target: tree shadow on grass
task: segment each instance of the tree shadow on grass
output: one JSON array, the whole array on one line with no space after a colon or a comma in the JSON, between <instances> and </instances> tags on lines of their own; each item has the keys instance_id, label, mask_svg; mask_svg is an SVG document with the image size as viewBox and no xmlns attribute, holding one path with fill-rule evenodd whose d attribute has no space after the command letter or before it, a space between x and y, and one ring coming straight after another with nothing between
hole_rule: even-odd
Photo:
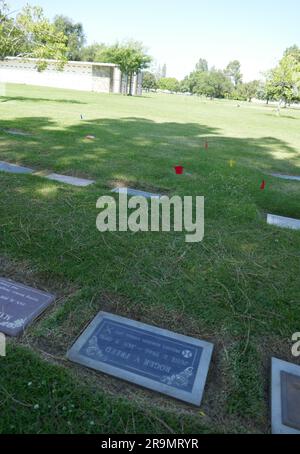
<instances>
[{"instance_id":1,"label":"tree shadow on grass","mask_svg":"<svg viewBox=\"0 0 300 454\"><path fill-rule=\"evenodd\" d=\"M24 117L20 119L4 120L0 120L0 135L4 133L7 138L10 131L18 131L26 133L25 137L16 135L13 138L11 134L10 136L11 139L20 140L25 139L27 145L31 139L41 131L52 128L57 127L57 122L53 121L53 119L46 117ZM22 143L25 144L25 142Z\"/></svg>"},{"instance_id":2,"label":"tree shadow on grass","mask_svg":"<svg viewBox=\"0 0 300 454\"><path fill-rule=\"evenodd\" d=\"M274 137L248 138L223 137L219 129L196 123L156 122L144 118L130 117L118 119L105 118L79 122L70 126L63 127L53 119L45 117L27 117L0 121L0 127L9 128L14 127L25 130L30 127L36 134L31 137L7 136L0 141L0 160L27 166L37 170L57 173L96 180L96 185L84 190L93 191L94 187L108 190L113 186L125 185L154 192L164 191L181 195L197 194L216 194L215 200L229 200L233 197L247 197L249 194L262 210L290 216L299 217L297 185L272 179L270 173L300 174L299 153L287 143ZM184 165L185 173L182 178L175 175L174 169L175 165ZM258 191L263 178L268 178L268 186L266 191ZM93 140L86 139L87 134L95 136ZM209 144L208 150L204 145L207 139ZM214 210L219 210L218 201ZM230 161L235 161L232 169Z\"/></svg>"},{"instance_id":3,"label":"tree shadow on grass","mask_svg":"<svg viewBox=\"0 0 300 454\"><path fill-rule=\"evenodd\" d=\"M277 112L275 108L272 112L269 112L263 113L264 116L276 118L280 119L280 118L296 120L300 120L300 116L297 116L285 114L281 113L279 116L276 112Z\"/></svg>"},{"instance_id":4,"label":"tree shadow on grass","mask_svg":"<svg viewBox=\"0 0 300 454\"><path fill-rule=\"evenodd\" d=\"M273 171L299 173L299 152L287 143L274 137L248 138L241 138L222 136L219 129L196 123L182 123L170 122L158 123L145 118L131 117L116 119L106 118L79 122L70 126L64 127L50 117L22 117L9 120L0 120L0 129L33 130L35 137L12 137L11 146L8 141L2 151L6 156L20 161L24 159L39 168L44 167L70 174L80 174L93 177L112 177L114 172L128 173L140 176L144 173L149 176L161 173L164 167L180 164L198 168L202 162L216 166L234 159L244 166L259 172ZM95 136L95 140L86 140L87 135ZM208 140L208 150L204 147L206 139Z\"/></svg>"},{"instance_id":5,"label":"tree shadow on grass","mask_svg":"<svg viewBox=\"0 0 300 454\"><path fill-rule=\"evenodd\" d=\"M49 102L67 104L79 104L83 105L88 103L71 99L58 99L46 98L34 97L14 96L0 96L0 102L4 103L13 101L24 102Z\"/></svg>"}]
</instances>

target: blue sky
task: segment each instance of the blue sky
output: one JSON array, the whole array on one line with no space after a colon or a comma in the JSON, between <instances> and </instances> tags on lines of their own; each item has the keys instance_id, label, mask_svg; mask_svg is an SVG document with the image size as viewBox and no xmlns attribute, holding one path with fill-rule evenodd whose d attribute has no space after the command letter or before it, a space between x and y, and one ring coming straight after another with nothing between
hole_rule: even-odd
<instances>
[{"instance_id":1,"label":"blue sky","mask_svg":"<svg viewBox=\"0 0 300 454\"><path fill-rule=\"evenodd\" d=\"M295 44L300 45L300 0L294 0L154 0L150 1L140 0L64 0L7 0L14 10L28 3L41 5L49 18L57 14L63 14L83 23L89 44L95 41L111 43L128 38L143 41L149 52L158 62L167 64L168 76L174 76L181 79L192 70L200 57L208 59L210 65L224 68L230 60L240 59L245 80L258 78L261 71L265 71L275 65L286 47Z\"/></svg>"}]
</instances>

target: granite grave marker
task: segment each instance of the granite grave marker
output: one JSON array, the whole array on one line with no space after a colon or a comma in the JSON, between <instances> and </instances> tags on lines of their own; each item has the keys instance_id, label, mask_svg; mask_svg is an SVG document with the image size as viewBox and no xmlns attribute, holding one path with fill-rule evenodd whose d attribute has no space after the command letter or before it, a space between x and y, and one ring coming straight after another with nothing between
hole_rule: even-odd
<instances>
[{"instance_id":1,"label":"granite grave marker","mask_svg":"<svg viewBox=\"0 0 300 454\"><path fill-rule=\"evenodd\" d=\"M273 177L275 177L286 180L295 181L300 181L300 176L287 175L281 174L272 174Z\"/></svg>"},{"instance_id":2,"label":"granite grave marker","mask_svg":"<svg viewBox=\"0 0 300 454\"><path fill-rule=\"evenodd\" d=\"M1 161L0 162L0 171L19 174L29 174L33 173L33 169L28 168L5 162Z\"/></svg>"},{"instance_id":3,"label":"granite grave marker","mask_svg":"<svg viewBox=\"0 0 300 454\"><path fill-rule=\"evenodd\" d=\"M160 194L151 193L139 190L129 188L125 187L120 187L122 188L116 188L111 191L114 193L119 193L123 194L127 192L128 195L131 196L141 196L149 199L152 198L158 199L162 197L161 196Z\"/></svg>"},{"instance_id":4,"label":"granite grave marker","mask_svg":"<svg viewBox=\"0 0 300 454\"><path fill-rule=\"evenodd\" d=\"M37 317L54 301L55 297L52 295L47 293L15 282L9 279L0 278L0 332L1 332L10 336L17 336L24 331L27 325Z\"/></svg>"},{"instance_id":5,"label":"granite grave marker","mask_svg":"<svg viewBox=\"0 0 300 454\"><path fill-rule=\"evenodd\" d=\"M148 325L104 312L100 312L72 346L67 355L68 359L79 364L156 391L189 403L200 406L213 350L213 344Z\"/></svg>"},{"instance_id":6,"label":"granite grave marker","mask_svg":"<svg viewBox=\"0 0 300 454\"><path fill-rule=\"evenodd\" d=\"M286 228L296 230L300 230L300 220L286 217L269 214L268 214L267 218L267 222L269 225L273 225L277 226L281 228Z\"/></svg>"},{"instance_id":7,"label":"granite grave marker","mask_svg":"<svg viewBox=\"0 0 300 454\"><path fill-rule=\"evenodd\" d=\"M26 137L27 135L27 137L31 135L31 134L28 133L20 130L14 129L7 129L9 130L4 130L6 133L17 136L22 136Z\"/></svg>"},{"instance_id":8,"label":"granite grave marker","mask_svg":"<svg viewBox=\"0 0 300 454\"><path fill-rule=\"evenodd\" d=\"M54 174L47 175L46 177L47 179L67 184L80 187L86 187L96 182L93 180L84 179L70 176L53 173Z\"/></svg>"},{"instance_id":9,"label":"granite grave marker","mask_svg":"<svg viewBox=\"0 0 300 454\"><path fill-rule=\"evenodd\" d=\"M272 361L272 430L273 434L300 434L300 366L273 358Z\"/></svg>"}]
</instances>

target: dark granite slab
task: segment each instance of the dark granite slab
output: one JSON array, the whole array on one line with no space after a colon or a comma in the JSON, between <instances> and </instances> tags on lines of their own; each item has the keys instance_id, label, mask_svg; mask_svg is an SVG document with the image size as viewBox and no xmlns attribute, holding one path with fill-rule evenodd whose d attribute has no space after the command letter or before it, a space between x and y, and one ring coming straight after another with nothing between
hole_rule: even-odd
<instances>
[{"instance_id":1,"label":"dark granite slab","mask_svg":"<svg viewBox=\"0 0 300 454\"><path fill-rule=\"evenodd\" d=\"M107 313L100 312L68 352L68 358L72 361L88 367L131 382L193 404L200 406L213 349L213 344L131 320Z\"/></svg>"},{"instance_id":2,"label":"dark granite slab","mask_svg":"<svg viewBox=\"0 0 300 454\"><path fill-rule=\"evenodd\" d=\"M272 430L273 434L300 434L300 366L273 358L272 361Z\"/></svg>"},{"instance_id":3,"label":"dark granite slab","mask_svg":"<svg viewBox=\"0 0 300 454\"><path fill-rule=\"evenodd\" d=\"M54 301L55 297L52 295L42 291L20 284L8 279L0 278L0 332L1 332L10 336L17 336L24 331L26 327L50 305Z\"/></svg>"},{"instance_id":4,"label":"dark granite slab","mask_svg":"<svg viewBox=\"0 0 300 454\"><path fill-rule=\"evenodd\" d=\"M86 179L80 178L64 175L53 173L54 174L47 175L46 178L50 180L56 181L67 184L80 187L85 187L95 183L95 181Z\"/></svg>"},{"instance_id":5,"label":"dark granite slab","mask_svg":"<svg viewBox=\"0 0 300 454\"><path fill-rule=\"evenodd\" d=\"M286 228L294 230L300 230L300 220L291 218L268 214L267 221L268 224L277 226L281 228Z\"/></svg>"},{"instance_id":6,"label":"dark granite slab","mask_svg":"<svg viewBox=\"0 0 300 454\"><path fill-rule=\"evenodd\" d=\"M125 187L121 187L123 188L116 188L111 191L115 193L119 193L123 194L127 192L128 196L141 196L149 199L152 198L158 199L162 197L160 194L151 193L144 191L133 189Z\"/></svg>"},{"instance_id":7,"label":"dark granite slab","mask_svg":"<svg viewBox=\"0 0 300 454\"><path fill-rule=\"evenodd\" d=\"M0 161L0 171L19 174L30 174L34 172L33 169L12 164L5 162Z\"/></svg>"}]
</instances>

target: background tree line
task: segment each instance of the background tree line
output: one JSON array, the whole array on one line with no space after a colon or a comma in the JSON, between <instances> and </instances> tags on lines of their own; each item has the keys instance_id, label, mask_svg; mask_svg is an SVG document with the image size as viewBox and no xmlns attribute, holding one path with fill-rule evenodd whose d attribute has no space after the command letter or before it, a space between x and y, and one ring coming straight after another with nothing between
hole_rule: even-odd
<instances>
[{"instance_id":1,"label":"background tree line","mask_svg":"<svg viewBox=\"0 0 300 454\"><path fill-rule=\"evenodd\" d=\"M278 65L267 73L262 81L243 82L240 62L236 60L230 62L225 69L220 70L214 67L209 67L207 60L199 59L194 70L181 81L173 77L166 77L166 64L158 70L146 71L152 60L141 42L131 41L109 45L102 43L94 43L87 46L83 25L63 15L57 15L52 22L44 16L43 8L27 6L17 13L10 12L5 0L0 0L0 59L10 56L16 56L26 58L32 57L37 59L37 70L44 70L47 65L44 59L55 59L60 69L68 61L108 62L118 64L122 72L128 76L128 94L131 94L131 80L139 71L144 70L143 89L148 90L164 90L174 93L189 93L193 95L201 95L213 98L225 98L250 101L255 97L268 101L277 100L281 106L300 101L300 48L296 45L287 49Z\"/></svg>"},{"instance_id":2,"label":"background tree line","mask_svg":"<svg viewBox=\"0 0 300 454\"><path fill-rule=\"evenodd\" d=\"M251 102L253 98L269 101L279 101L280 105L286 105L291 103L300 101L300 48L296 45L287 49L284 54L278 65L267 73L261 81L256 80L244 83L241 71L241 65L239 61L235 60L229 63L224 70L219 70L214 67L209 68L208 62L204 59L200 59L192 72L181 81L174 78L158 78L153 74L149 72L145 72L143 86L145 90L164 90L175 93L189 93L195 95L201 95L213 98L225 98Z\"/></svg>"}]
</instances>

